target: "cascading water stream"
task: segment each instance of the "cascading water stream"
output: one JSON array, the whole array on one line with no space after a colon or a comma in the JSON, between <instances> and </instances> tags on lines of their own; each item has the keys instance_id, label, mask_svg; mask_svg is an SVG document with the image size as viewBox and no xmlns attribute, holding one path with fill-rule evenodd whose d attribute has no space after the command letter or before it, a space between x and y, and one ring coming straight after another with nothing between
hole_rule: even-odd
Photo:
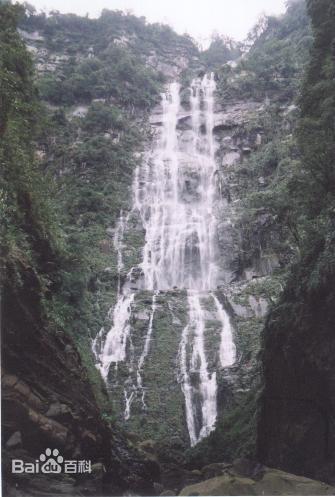
<instances>
[{"instance_id":1,"label":"cascading water stream","mask_svg":"<svg viewBox=\"0 0 335 497\"><path fill-rule=\"evenodd\" d=\"M235 362L236 356L236 347L233 340L233 332L232 327L228 313L226 312L216 296L213 293L211 294L215 304L220 322L222 323L222 327L220 349L220 361L222 367L227 367L231 365Z\"/></svg>"},{"instance_id":2,"label":"cascading water stream","mask_svg":"<svg viewBox=\"0 0 335 497\"><path fill-rule=\"evenodd\" d=\"M106 336L106 339L100 357L101 364L99 368L104 379L107 380L109 370L111 363L115 363L117 365L119 361L124 361L126 356L127 339L128 339L130 331L130 325L129 320L131 313L131 305L134 299L134 293L126 295L121 295L118 300L113 312L113 326Z\"/></svg>"},{"instance_id":3,"label":"cascading water stream","mask_svg":"<svg viewBox=\"0 0 335 497\"><path fill-rule=\"evenodd\" d=\"M117 253L117 263L118 279L117 296L119 297L121 289L121 272L124 267L122 251L123 247L123 239L125 230L127 226L127 223L129 219L129 214L125 219L121 209L119 220L115 232L113 241L114 243L114 247Z\"/></svg>"},{"instance_id":4,"label":"cascading water stream","mask_svg":"<svg viewBox=\"0 0 335 497\"><path fill-rule=\"evenodd\" d=\"M189 290L188 294L189 314L189 322L183 331L180 349L180 363L182 378L183 391L185 396L186 418L188 426L191 444L192 445L209 434L212 430L215 424L217 414L216 401L217 386L216 381L216 372L209 373L205 350L204 339L205 318L201 303L201 296L196 290ZM194 398L197 393L190 380L190 372L199 372L200 379L199 386L201 398L201 417L202 423L201 427L197 431L197 421L194 408ZM193 348L190 363L190 367L188 370L187 361L186 349L191 331L193 334Z\"/></svg>"},{"instance_id":5,"label":"cascading water stream","mask_svg":"<svg viewBox=\"0 0 335 497\"><path fill-rule=\"evenodd\" d=\"M142 404L144 408L146 407L145 402L145 393L143 387L142 378L141 374L144 363L149 351L150 343L152 335L153 327L153 320L156 309L156 303L157 293L154 293L152 299L152 307L150 315L147 333L145 340L143 351L141 355L138 363L137 374L137 388L142 392L141 401L142 399Z\"/></svg>"},{"instance_id":6,"label":"cascading water stream","mask_svg":"<svg viewBox=\"0 0 335 497\"><path fill-rule=\"evenodd\" d=\"M215 85L214 74L193 80L190 88L189 139L181 143L179 121L183 111L180 101L180 86L176 81L170 84L167 92L162 95L162 126L157 140L147 160L135 170L133 189L133 209L139 213L145 232L142 264L142 288L153 292L151 310L142 351L137 365L136 384L124 389L126 420L130 415L131 405L137 395L141 396L143 408L145 404L142 372L153 338L153 325L157 304L157 293L174 289L186 289L189 312L188 321L182 332L179 350L180 380L185 399L186 417L191 446L213 431L217 415L217 389L216 372L211 369L206 354L206 314L203 301L211 295L215 306L217 317L221 324L220 360L222 367L228 367L235 362L235 348L229 317L214 292L220 282L220 270L218 266L217 225L215 213L215 203L217 199L214 127L214 101ZM95 342L92 347L98 360L98 365L106 381L110 365L124 360L129 339L131 310L135 295L130 291L131 285L125 284L122 289L119 282L117 303L113 311L113 325L100 349ZM119 278L123 265L122 253L124 233L127 221L121 213L114 239L114 245L116 250ZM131 271L126 280L131 281ZM103 341L100 331L99 344Z\"/></svg>"}]
</instances>

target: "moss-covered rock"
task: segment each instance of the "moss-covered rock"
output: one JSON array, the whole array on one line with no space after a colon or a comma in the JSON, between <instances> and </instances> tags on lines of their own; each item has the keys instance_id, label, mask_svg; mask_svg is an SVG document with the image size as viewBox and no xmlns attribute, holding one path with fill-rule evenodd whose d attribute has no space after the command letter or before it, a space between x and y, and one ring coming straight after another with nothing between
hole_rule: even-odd
<instances>
[{"instance_id":1,"label":"moss-covered rock","mask_svg":"<svg viewBox=\"0 0 335 497\"><path fill-rule=\"evenodd\" d=\"M254 479L238 475L228 474L210 479L197 484L186 487L181 491L179 495L188 496L215 496L234 495L238 496L259 495L298 495L302 496L315 495L335 495L335 488L321 482L283 472L278 470L266 468L260 479Z\"/></svg>"}]
</instances>

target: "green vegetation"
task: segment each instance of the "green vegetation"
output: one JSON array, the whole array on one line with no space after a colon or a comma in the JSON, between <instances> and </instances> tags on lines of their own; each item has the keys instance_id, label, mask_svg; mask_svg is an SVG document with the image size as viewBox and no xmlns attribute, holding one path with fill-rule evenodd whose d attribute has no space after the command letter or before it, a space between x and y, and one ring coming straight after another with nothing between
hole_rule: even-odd
<instances>
[{"instance_id":1,"label":"green vegetation","mask_svg":"<svg viewBox=\"0 0 335 497\"><path fill-rule=\"evenodd\" d=\"M305 3L299 0L288 3L287 11L281 18L265 17L261 19L249 35L250 50L238 63L236 68L224 64L218 72L218 91L221 104L225 106L237 101L255 100L263 102L262 108L248 116L248 122L230 131L235 143L244 143L252 153L243 157L243 161L235 167L233 172L238 190L238 197L242 199L240 211L239 227L242 237L241 267L249 267L264 254L270 257L274 254L279 255L279 264L284 268L297 257L304 243L304 230L302 226L305 214L303 203L305 202L305 179L301 164L301 157L296 130L298 115L297 105L302 78L312 41L312 33ZM256 143L257 137L261 142Z\"/></svg>"},{"instance_id":2,"label":"green vegetation","mask_svg":"<svg viewBox=\"0 0 335 497\"><path fill-rule=\"evenodd\" d=\"M28 306L32 319L53 334L63 329L71 334L87 299L87 287L90 276L85 269L85 260L68 240L67 235L61 223L57 198L57 190L51 171L46 170L36 155L36 144L51 128L45 110L38 100L33 78L33 66L32 61L16 30L17 24L24 11L20 6L3 5L1 9L1 36L0 40L1 62L0 74L1 82L1 104L5 111L2 115L1 129L0 156L2 173L1 206L1 219L3 234L1 258L5 312L4 319L6 323L11 321L11 313L16 313L21 306ZM96 379L96 394L102 406L106 402L106 398L102 393L102 380Z\"/></svg>"},{"instance_id":3,"label":"green vegetation","mask_svg":"<svg viewBox=\"0 0 335 497\"><path fill-rule=\"evenodd\" d=\"M126 107L132 107L148 108L157 101L159 86L162 79L155 76L153 72L145 68L142 61L123 47L113 46L104 50L99 56L74 64L72 58L62 64L62 73L57 75L47 74L40 80L39 85L42 98L56 105L66 105L89 102L93 99L106 99L111 102L117 102Z\"/></svg>"},{"instance_id":4,"label":"green vegetation","mask_svg":"<svg viewBox=\"0 0 335 497\"><path fill-rule=\"evenodd\" d=\"M5 5L1 9L1 147L0 151L3 176L1 202L4 239L2 255L4 272L4 289L15 296L21 286L28 300L34 298L40 307L41 316L50 331L64 330L74 336L100 404L105 403L100 376L94 366L90 350L90 340L103 324L108 310L115 300L116 283L113 244L107 229L114 226L121 208L127 209L133 171L139 161L148 132L145 125L145 113L157 100L163 79L162 74L147 67L139 51L145 45L148 52L154 47L164 51L181 43L188 51L194 44L162 26L147 26L143 19L105 11L99 20L90 20L70 15L37 15L29 5L25 15L22 7ZM40 32L35 42L40 73L36 79L32 61L16 29L18 22L25 33ZM25 285L25 269L30 267L40 282L40 290L27 289ZM141 40L132 45L112 43L124 35L124 30L128 30ZM75 114L78 103L84 109L83 114ZM45 106L41 99L52 105Z\"/></svg>"},{"instance_id":5,"label":"green vegetation","mask_svg":"<svg viewBox=\"0 0 335 497\"><path fill-rule=\"evenodd\" d=\"M297 255L300 249L301 236L297 227L297 212L301 199L295 194L300 187L301 181L300 170L301 166L299 150L294 132L297 118L297 112L289 107L282 110L276 105L268 106L256 125L262 130L262 144L239 166L237 173L243 198L243 207L240 218L240 228L243 235L244 264L249 264L263 252L279 254L281 262L286 265Z\"/></svg>"},{"instance_id":6,"label":"green vegetation","mask_svg":"<svg viewBox=\"0 0 335 497\"><path fill-rule=\"evenodd\" d=\"M151 56L154 68L158 56L169 57L183 56L198 53L191 39L186 36L180 36L167 26L156 24L147 24L144 18L140 18L117 11L104 10L98 19L82 18L72 14L63 15L56 12L47 17L43 14L35 14L32 8L29 13L21 24L22 28L29 33L38 30L41 40L37 42L41 49L39 56L40 63L45 65L45 73L39 81L39 86L42 98L56 105L72 105L77 102L89 102L93 99L104 99L111 103L116 103L124 108L137 108L148 109L154 103L158 101L160 85L164 80L163 74L159 70L154 70L145 63L146 57ZM46 48L57 68L54 72L46 62Z\"/></svg>"},{"instance_id":7,"label":"green vegetation","mask_svg":"<svg viewBox=\"0 0 335 497\"><path fill-rule=\"evenodd\" d=\"M295 199L288 202L294 212L299 239L300 255L290 272L287 284L279 301L270 314L264 331L262 355L265 385L261 400L261 414L258 427L258 456L265 462L278 465L293 472L305 474L326 481L331 481L334 473L334 428L331 422L326 434L318 413L323 412L326 419L330 419L334 406L334 368L333 351L334 347L335 297L334 290L335 258L334 227L335 211L334 156L335 66L333 52L335 40L335 14L334 3L329 0L308 0L307 4L311 19L315 38L310 61L302 88L300 100L301 114L297 129L297 139L301 155L300 163L294 175L299 184L294 193ZM317 413L306 409L307 401L309 406L318 405ZM295 399L306 399L303 404Z\"/></svg>"},{"instance_id":8,"label":"green vegetation","mask_svg":"<svg viewBox=\"0 0 335 497\"><path fill-rule=\"evenodd\" d=\"M229 61L233 61L240 57L242 53L240 44L235 42L231 39L223 36L215 35L212 40L210 45L208 49L200 53L200 61L204 64L206 71L216 71L220 69L223 65Z\"/></svg>"},{"instance_id":9,"label":"green vegetation","mask_svg":"<svg viewBox=\"0 0 335 497\"><path fill-rule=\"evenodd\" d=\"M109 308L115 301L117 278L112 233L121 208L127 211L132 177L150 134L146 121L149 111L157 101L165 78L160 70L162 59L168 63L177 58L191 60L190 69L182 74L184 86L196 66L202 70L215 70L218 76L218 94L222 105L239 100L255 100L265 104L246 124L231 131L233 138L240 141L261 135L261 144L250 144L249 152L233 172L241 201L239 225L242 241L241 267L248 267L263 254L277 254L283 267L294 261L282 298L270 315L264 337L265 348L270 347L266 334L281 324L287 333L293 328L305 336L323 332L330 343L333 323L335 255L334 250L335 184L334 161L335 126L334 6L330 0L306 0L313 31L303 1L290 1L286 15L279 19L271 17L262 19L250 35L250 53L239 59L242 47L218 36L201 56L190 38L179 36L166 26L148 25L145 19L105 10L97 20L55 13L47 17L28 6L25 15L22 6L0 5L0 159L3 179L0 195L1 220L3 228L2 266L5 292L10 296L13 309L19 299L35 313L34 318L52 334L63 330L75 337L82 359L106 419L112 419L100 376L94 366L89 341L103 325ZM257 371L253 369L249 393L245 390L232 401L229 409L218 419L216 432L188 453L189 464L194 467L238 456L255 454ZM155 408L156 419L153 425L140 415L128 424L152 438L185 431L184 421L180 415L183 398L179 389L167 407L160 391L147 392ZM143 369L144 378L160 378L168 390L175 388L173 363L179 335L169 334L171 324L166 308L164 316L158 314L153 331L162 338L153 353L153 361ZM244 304L249 294L276 298L287 277L280 268L272 277L250 285L241 297ZM260 325L258 317L248 321L238 320L241 347L252 351L246 361L255 361L252 343ZM143 236L133 231L125 241L130 248L125 255L126 266L134 265ZM18 23L29 38L37 30L39 34L33 45L39 73L35 74L32 60L16 29ZM302 89L301 80L313 38L315 39ZM143 323L137 321L137 339L143 340ZM181 306L178 310L181 324L186 320ZM160 423L163 415L170 420L166 427ZM235 68L225 63L232 59L238 61ZM189 94L184 91L182 101L188 102ZM293 103L301 108L299 116Z\"/></svg>"},{"instance_id":10,"label":"green vegetation","mask_svg":"<svg viewBox=\"0 0 335 497\"><path fill-rule=\"evenodd\" d=\"M283 230L282 240L296 248L298 256L307 252L309 247L313 250L314 244L328 239L334 210L334 190L335 179L333 162L334 158L333 144L334 140L334 126L333 119L335 103L334 94L334 63L331 53L333 12L331 6L327 17L326 5L322 17L317 2L308 2L308 8L312 19L315 41L311 56L311 61L306 74L298 101L301 111L300 117L288 109L283 111L275 105L268 107L269 118L262 125L267 140L256 153L252 155L248 163L249 173L246 180L249 185L260 177L264 179L262 186L257 192L248 196L249 206L256 211L265 211L271 215L271 219ZM301 3L292 3L292 7L301 9Z\"/></svg>"},{"instance_id":11,"label":"green vegetation","mask_svg":"<svg viewBox=\"0 0 335 497\"><path fill-rule=\"evenodd\" d=\"M242 235L242 267L251 266L264 255L277 254L281 266L270 278L271 283L279 283L279 289L262 289L263 281L256 290L253 284L247 287L245 294L274 295L272 312L264 334L265 350L271 349L271 339L266 337L270 329L300 329L319 328L310 312L311 307L319 314L311 302L312 294L321 308L327 307L326 316L332 315L329 304L333 298L330 283L334 270L334 149L334 60L330 53L334 34L334 17L333 6L326 7L327 2L322 2L322 17L318 1L307 3L311 15L315 41L310 64L303 85L302 78L312 37L304 2L289 3L287 13L280 19L263 19L255 29L256 37L250 52L235 68L223 67L218 84L223 106L235 99L267 100L263 110L250 118L247 124L232 131L231 135L240 142L261 133L261 145L251 145L251 152L233 171L242 204L240 208L239 230ZM242 455L254 456L256 451L255 429L257 404L242 396L233 400L232 409L218 419L216 433L190 451L189 457L192 465L202 465L209 453L211 461L219 461ZM245 322L240 318L237 323L239 331L248 340L257 335L257 320L250 319ZM260 388L258 377L250 379L250 399L257 396ZM277 307L276 302L282 285L285 291ZM268 364L268 377L270 377L272 365ZM296 110L296 104L301 107L301 116ZM244 413L248 413L247 422L243 421ZM326 305L320 303L322 294ZM303 317L308 315L309 325Z\"/></svg>"},{"instance_id":12,"label":"green vegetation","mask_svg":"<svg viewBox=\"0 0 335 497\"><path fill-rule=\"evenodd\" d=\"M2 174L1 203L1 219L4 238L2 252L5 281L12 289L21 284L21 273L24 267L31 267L39 277L44 298L51 298L51 289L58 285L57 266L65 254L63 240L61 236L57 221L53 215L53 206L50 198L52 194L47 182L43 179L39 165L35 158L34 141L40 130L40 117L42 111L38 103L33 82L33 65L24 45L16 31L16 26L22 11L21 7L5 5L1 7L0 61L1 99L0 155Z\"/></svg>"},{"instance_id":13,"label":"green vegetation","mask_svg":"<svg viewBox=\"0 0 335 497\"><path fill-rule=\"evenodd\" d=\"M227 65L223 67L219 75L219 91L224 99L249 99L262 100L266 97L281 102L294 98L299 88L305 64L308 59L308 51L312 41L312 36L304 1L293 1L288 3L287 11L282 18L272 17L261 18L249 36L251 47L247 56L241 59L235 69Z\"/></svg>"}]
</instances>

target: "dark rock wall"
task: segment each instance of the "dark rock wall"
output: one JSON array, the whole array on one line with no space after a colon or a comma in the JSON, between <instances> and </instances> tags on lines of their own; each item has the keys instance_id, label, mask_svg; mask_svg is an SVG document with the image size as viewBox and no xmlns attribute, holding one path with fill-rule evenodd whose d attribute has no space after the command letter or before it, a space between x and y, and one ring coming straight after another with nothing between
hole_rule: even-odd
<instances>
[{"instance_id":1,"label":"dark rock wall","mask_svg":"<svg viewBox=\"0 0 335 497\"><path fill-rule=\"evenodd\" d=\"M274 307L268 318L263 337L263 354L264 390L261 398L258 431L258 456L264 462L298 474L302 474L335 483L335 282L334 191L334 140L335 136L334 117L335 108L334 91L334 71L335 13L333 0L307 0L306 4L312 23L314 41L301 90L300 100L300 116L296 132L301 158L301 163L297 175L300 181L294 192L300 206L293 209L299 236L299 254L296 265L292 269L279 304Z\"/></svg>"},{"instance_id":2,"label":"dark rock wall","mask_svg":"<svg viewBox=\"0 0 335 497\"><path fill-rule=\"evenodd\" d=\"M329 254L330 248L319 246L307 256L294 270L281 300L271 313L264 330L263 361L265 384L261 400L261 408L258 429L258 455L262 462L299 474L307 475L334 483L335 479L335 336L335 308L334 271L329 270L320 272L321 261Z\"/></svg>"},{"instance_id":3,"label":"dark rock wall","mask_svg":"<svg viewBox=\"0 0 335 497\"><path fill-rule=\"evenodd\" d=\"M113 428L103 420L88 378L75 345L71 338L63 332L53 332L47 329L42 317L39 296L42 291L38 277L32 268L22 266L20 275L22 284L21 288L8 284L3 293L2 351L3 355L2 388L2 432L4 452L3 467L3 476L6 495L15 495L13 486L22 487L25 495L35 495L33 489L36 484L34 478L27 480L11 475L11 460L16 457L31 463L48 447L59 449L63 456L70 459L91 460L93 465L100 463L104 469L100 477L94 484L94 494L100 486L106 485L110 494L118 494L123 491L131 489L140 493L150 494L153 490L152 484L153 478L159 478L155 464L146 462L131 448L120 430ZM60 486L58 495L62 495Z\"/></svg>"}]
</instances>

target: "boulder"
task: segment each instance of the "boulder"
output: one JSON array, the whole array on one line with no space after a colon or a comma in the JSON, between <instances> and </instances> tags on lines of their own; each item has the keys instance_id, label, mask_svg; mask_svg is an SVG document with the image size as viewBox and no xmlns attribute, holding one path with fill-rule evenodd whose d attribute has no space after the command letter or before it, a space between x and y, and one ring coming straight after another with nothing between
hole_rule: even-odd
<instances>
[{"instance_id":1,"label":"boulder","mask_svg":"<svg viewBox=\"0 0 335 497\"><path fill-rule=\"evenodd\" d=\"M197 484L186 487L181 491L179 495L190 496L209 496L238 495L242 496L249 495L298 495L302 496L313 495L335 495L335 488L325 483L300 476L298 476L274 469L266 468L263 477L257 481L249 477L227 474L210 479Z\"/></svg>"},{"instance_id":2,"label":"boulder","mask_svg":"<svg viewBox=\"0 0 335 497\"><path fill-rule=\"evenodd\" d=\"M264 472L262 470L265 468L259 463L253 460L246 458L242 457L237 459L233 463L232 468L232 472L239 476L250 477L254 479L261 473L263 476Z\"/></svg>"},{"instance_id":3,"label":"boulder","mask_svg":"<svg viewBox=\"0 0 335 497\"><path fill-rule=\"evenodd\" d=\"M67 405L57 402L51 404L50 405L46 414L47 417L49 417L57 419L61 418L65 416L69 416L69 414L71 418L71 411Z\"/></svg>"},{"instance_id":4,"label":"boulder","mask_svg":"<svg viewBox=\"0 0 335 497\"><path fill-rule=\"evenodd\" d=\"M222 161L222 166L231 166L240 161L240 153L236 151L229 151L223 156Z\"/></svg>"},{"instance_id":5,"label":"boulder","mask_svg":"<svg viewBox=\"0 0 335 497\"><path fill-rule=\"evenodd\" d=\"M201 471L202 475L206 480L214 477L223 475L224 471L231 466L230 464L222 463L213 463L203 467Z\"/></svg>"},{"instance_id":6,"label":"boulder","mask_svg":"<svg viewBox=\"0 0 335 497\"><path fill-rule=\"evenodd\" d=\"M268 310L268 302L262 297L258 297L251 295L250 295L248 300L249 304L253 311L256 317L264 317L266 314Z\"/></svg>"},{"instance_id":7,"label":"boulder","mask_svg":"<svg viewBox=\"0 0 335 497\"><path fill-rule=\"evenodd\" d=\"M161 495L164 490L164 488L162 484L157 482L154 482L153 487L154 485L154 489L157 495Z\"/></svg>"},{"instance_id":8,"label":"boulder","mask_svg":"<svg viewBox=\"0 0 335 497\"><path fill-rule=\"evenodd\" d=\"M157 445L155 441L153 440L144 440L143 442L139 443L138 448L144 452L151 454L152 454L156 453L157 447Z\"/></svg>"},{"instance_id":9,"label":"boulder","mask_svg":"<svg viewBox=\"0 0 335 497\"><path fill-rule=\"evenodd\" d=\"M7 441L6 443L6 447L9 449L15 449L22 446L22 439L21 432L19 431L15 431Z\"/></svg>"}]
</instances>

